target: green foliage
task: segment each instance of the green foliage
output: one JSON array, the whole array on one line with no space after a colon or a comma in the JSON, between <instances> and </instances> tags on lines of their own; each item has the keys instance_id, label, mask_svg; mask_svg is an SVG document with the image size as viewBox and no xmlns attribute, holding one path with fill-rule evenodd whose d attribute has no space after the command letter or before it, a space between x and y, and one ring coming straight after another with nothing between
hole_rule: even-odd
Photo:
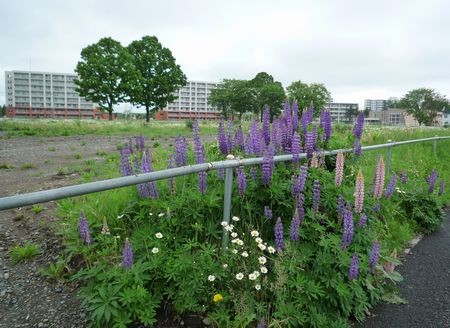
<instances>
[{"instance_id":1,"label":"green foliage","mask_svg":"<svg viewBox=\"0 0 450 328\"><path fill-rule=\"evenodd\" d=\"M432 125L438 113L438 112L442 111L445 107L449 105L449 100L432 89L424 88L420 88L409 91L399 102L399 107L406 108L407 113L413 115L415 119L419 122L419 126L423 124L427 126Z\"/></svg>"},{"instance_id":2,"label":"green foliage","mask_svg":"<svg viewBox=\"0 0 450 328\"><path fill-rule=\"evenodd\" d=\"M43 204L42 206L41 204L37 204L32 206L32 211L36 214L38 214L44 210Z\"/></svg>"},{"instance_id":3,"label":"green foliage","mask_svg":"<svg viewBox=\"0 0 450 328\"><path fill-rule=\"evenodd\" d=\"M325 104L331 100L331 95L330 93L323 84L317 83L308 84L303 82L299 80L291 83L286 89L288 96L290 100L297 100L299 109L300 111L304 109L313 104L315 111L315 116L317 116L321 110L325 107Z\"/></svg>"},{"instance_id":4,"label":"green foliage","mask_svg":"<svg viewBox=\"0 0 450 328\"><path fill-rule=\"evenodd\" d=\"M69 275L73 273L72 270L66 260L62 259L59 259L58 261L54 263L50 263L48 267L46 268L41 268L39 271L43 276L50 280L59 280L67 278Z\"/></svg>"},{"instance_id":5,"label":"green foliage","mask_svg":"<svg viewBox=\"0 0 450 328\"><path fill-rule=\"evenodd\" d=\"M0 163L0 169L13 169L14 167L13 165L6 163Z\"/></svg>"},{"instance_id":6,"label":"green foliage","mask_svg":"<svg viewBox=\"0 0 450 328\"><path fill-rule=\"evenodd\" d=\"M36 244L31 243L27 243L22 246L17 245L12 248L10 252L11 259L14 264L16 264L24 261L33 259L38 256L41 252L39 246Z\"/></svg>"},{"instance_id":7,"label":"green foliage","mask_svg":"<svg viewBox=\"0 0 450 328\"><path fill-rule=\"evenodd\" d=\"M25 163L21 165L20 169L22 170L26 170L35 168L35 165L32 163Z\"/></svg>"}]
</instances>

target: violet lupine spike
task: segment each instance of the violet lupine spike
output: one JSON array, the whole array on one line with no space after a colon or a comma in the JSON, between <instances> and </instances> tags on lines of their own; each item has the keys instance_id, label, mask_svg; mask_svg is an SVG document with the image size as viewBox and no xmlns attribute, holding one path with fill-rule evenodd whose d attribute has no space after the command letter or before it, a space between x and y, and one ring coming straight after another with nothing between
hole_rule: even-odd
<instances>
[{"instance_id":1,"label":"violet lupine spike","mask_svg":"<svg viewBox=\"0 0 450 328\"><path fill-rule=\"evenodd\" d=\"M339 194L338 198L338 202L337 207L338 217L339 219L343 219L343 217L345 209L345 202L343 197L342 194Z\"/></svg>"},{"instance_id":2,"label":"violet lupine spike","mask_svg":"<svg viewBox=\"0 0 450 328\"><path fill-rule=\"evenodd\" d=\"M327 142L330 138L331 137L332 121L331 115L329 110L324 110L321 112L320 121L320 127L321 127L323 131L322 136L322 140L323 142Z\"/></svg>"},{"instance_id":3,"label":"violet lupine spike","mask_svg":"<svg viewBox=\"0 0 450 328\"><path fill-rule=\"evenodd\" d=\"M395 174L393 175L392 175L390 180L387 185L384 195L385 200L386 199L390 198L393 194L397 181L397 175Z\"/></svg>"},{"instance_id":4,"label":"violet lupine spike","mask_svg":"<svg viewBox=\"0 0 450 328\"><path fill-rule=\"evenodd\" d=\"M298 108L298 104L296 100L294 99L291 106L292 125L293 132L294 131L296 131L298 127L299 112Z\"/></svg>"},{"instance_id":5,"label":"violet lupine spike","mask_svg":"<svg viewBox=\"0 0 450 328\"><path fill-rule=\"evenodd\" d=\"M351 211L347 209L344 210L343 231L343 235L341 243L341 248L344 249L348 247L351 243L353 239L354 232L354 228L353 215Z\"/></svg>"},{"instance_id":6,"label":"violet lupine spike","mask_svg":"<svg viewBox=\"0 0 450 328\"><path fill-rule=\"evenodd\" d=\"M281 125L280 120L276 119L278 120L274 120L272 124L272 134L271 138L272 144L274 148L275 153L280 153L282 148L282 141L283 137L282 136Z\"/></svg>"},{"instance_id":7,"label":"violet lupine spike","mask_svg":"<svg viewBox=\"0 0 450 328\"><path fill-rule=\"evenodd\" d=\"M243 196L246 190L247 183L246 182L246 177L245 172L243 167L238 167L237 170L237 176L238 190L241 197Z\"/></svg>"},{"instance_id":8,"label":"violet lupine spike","mask_svg":"<svg viewBox=\"0 0 450 328\"><path fill-rule=\"evenodd\" d=\"M385 167L384 162L382 157L380 157L377 164L375 175L375 182L373 190L373 195L375 199L380 199L382 195L384 187L385 173Z\"/></svg>"},{"instance_id":9,"label":"violet lupine spike","mask_svg":"<svg viewBox=\"0 0 450 328\"><path fill-rule=\"evenodd\" d=\"M356 179L354 196L355 202L355 212L357 213L361 213L363 208L364 198L364 177L360 168Z\"/></svg>"},{"instance_id":10,"label":"violet lupine spike","mask_svg":"<svg viewBox=\"0 0 450 328\"><path fill-rule=\"evenodd\" d=\"M265 143L266 146L269 145L270 141L270 111L269 106L265 105L264 108L262 118L262 133Z\"/></svg>"},{"instance_id":11,"label":"violet lupine spike","mask_svg":"<svg viewBox=\"0 0 450 328\"><path fill-rule=\"evenodd\" d=\"M292 121L290 117L286 119L286 137L285 148L285 152L290 153L292 150L292 132L293 134L292 127Z\"/></svg>"},{"instance_id":12,"label":"violet lupine spike","mask_svg":"<svg viewBox=\"0 0 450 328\"><path fill-rule=\"evenodd\" d=\"M354 155L358 157L361 156L362 152L361 144L359 139L355 139L354 141L354 145L353 150Z\"/></svg>"},{"instance_id":13,"label":"violet lupine spike","mask_svg":"<svg viewBox=\"0 0 450 328\"><path fill-rule=\"evenodd\" d=\"M238 150L244 150L244 136L243 131L241 126L239 125L236 131L235 136L235 145Z\"/></svg>"},{"instance_id":14,"label":"violet lupine spike","mask_svg":"<svg viewBox=\"0 0 450 328\"><path fill-rule=\"evenodd\" d=\"M194 154L195 164L200 164L205 162L205 152L204 147L201 142L200 140L199 133L199 129L198 122L194 120L193 126L194 148ZM199 172L198 175L198 187L199 191L203 194L206 193L207 185L207 173L205 172Z\"/></svg>"},{"instance_id":15,"label":"violet lupine spike","mask_svg":"<svg viewBox=\"0 0 450 328\"><path fill-rule=\"evenodd\" d=\"M186 166L187 164L187 155L188 145L186 139L186 138L180 136L175 139L175 147L174 151L175 155L175 163L177 167Z\"/></svg>"},{"instance_id":16,"label":"violet lupine spike","mask_svg":"<svg viewBox=\"0 0 450 328\"><path fill-rule=\"evenodd\" d=\"M402 171L400 174L400 180L402 184L406 184L408 180L408 176L406 171Z\"/></svg>"},{"instance_id":17,"label":"violet lupine spike","mask_svg":"<svg viewBox=\"0 0 450 328\"><path fill-rule=\"evenodd\" d=\"M293 162L295 163L300 161L300 155L302 150L301 147L301 143L300 136L296 131L292 137L292 147Z\"/></svg>"},{"instance_id":18,"label":"violet lupine spike","mask_svg":"<svg viewBox=\"0 0 450 328\"><path fill-rule=\"evenodd\" d=\"M234 127L233 122L232 120L228 120L227 123L226 143L227 149L227 153L230 154L231 154L235 144L234 143L234 137L233 139L234 131Z\"/></svg>"},{"instance_id":19,"label":"violet lupine spike","mask_svg":"<svg viewBox=\"0 0 450 328\"><path fill-rule=\"evenodd\" d=\"M360 215L360 219L358 225L359 228L364 228L367 224L367 215L364 213L363 213Z\"/></svg>"},{"instance_id":20,"label":"violet lupine spike","mask_svg":"<svg viewBox=\"0 0 450 328\"><path fill-rule=\"evenodd\" d=\"M131 155L132 154L134 153L134 147L132 138L129 138L128 143L128 147Z\"/></svg>"},{"instance_id":21,"label":"violet lupine spike","mask_svg":"<svg viewBox=\"0 0 450 328\"><path fill-rule=\"evenodd\" d=\"M300 220L298 210L296 209L293 217L291 222L290 229L290 239L293 241L298 241L299 239L299 234Z\"/></svg>"},{"instance_id":22,"label":"violet lupine spike","mask_svg":"<svg viewBox=\"0 0 450 328\"><path fill-rule=\"evenodd\" d=\"M428 190L429 193L432 193L434 190L438 175L436 170L434 168L431 173L426 177L426 181L427 181L429 187Z\"/></svg>"},{"instance_id":23,"label":"violet lupine spike","mask_svg":"<svg viewBox=\"0 0 450 328\"><path fill-rule=\"evenodd\" d=\"M299 175L297 179L297 185L296 189L298 193L300 193L304 191L305 184L308 176L308 167L304 165L300 167L300 171Z\"/></svg>"},{"instance_id":24,"label":"violet lupine spike","mask_svg":"<svg viewBox=\"0 0 450 328\"><path fill-rule=\"evenodd\" d=\"M131 269L133 265L133 254L131 246L129 242L128 238L126 238L122 254L123 256L123 267L127 269Z\"/></svg>"},{"instance_id":25,"label":"violet lupine spike","mask_svg":"<svg viewBox=\"0 0 450 328\"><path fill-rule=\"evenodd\" d=\"M250 169L250 175L253 181L257 181L257 168L253 166Z\"/></svg>"},{"instance_id":26,"label":"violet lupine spike","mask_svg":"<svg viewBox=\"0 0 450 328\"><path fill-rule=\"evenodd\" d=\"M304 203L304 195L303 193L299 193L297 197L297 210L300 221L300 225L302 224L305 216Z\"/></svg>"},{"instance_id":27,"label":"violet lupine spike","mask_svg":"<svg viewBox=\"0 0 450 328\"><path fill-rule=\"evenodd\" d=\"M225 133L224 123L222 119L219 123L217 140L218 140L219 149L222 154L227 155L228 155L227 139Z\"/></svg>"},{"instance_id":28,"label":"violet lupine spike","mask_svg":"<svg viewBox=\"0 0 450 328\"><path fill-rule=\"evenodd\" d=\"M88 222L83 211L80 211L79 222L79 227L80 237L83 243L84 244L88 245L92 243L92 239L91 236Z\"/></svg>"},{"instance_id":29,"label":"violet lupine spike","mask_svg":"<svg viewBox=\"0 0 450 328\"><path fill-rule=\"evenodd\" d=\"M148 196L145 190L141 196L142 197L144 198L149 197L155 199L159 198L159 193L155 181L151 181L153 182L148 182L138 185L138 189L140 185L141 186L146 186L144 187L148 189ZM148 173L152 172L152 167L150 153L148 150L145 150L143 154L142 162L141 167L141 172L144 173ZM139 189L139 190L141 194L141 189Z\"/></svg>"},{"instance_id":30,"label":"violet lupine spike","mask_svg":"<svg viewBox=\"0 0 450 328\"><path fill-rule=\"evenodd\" d=\"M358 257L356 253L355 252L352 256L350 263L349 271L348 276L350 280L354 280L357 279L359 271L359 261Z\"/></svg>"},{"instance_id":31,"label":"violet lupine spike","mask_svg":"<svg viewBox=\"0 0 450 328\"><path fill-rule=\"evenodd\" d=\"M124 176L129 176L133 174L133 170L130 161L130 157L131 153L128 146L126 145L121 149L120 150L120 173Z\"/></svg>"},{"instance_id":32,"label":"violet lupine spike","mask_svg":"<svg viewBox=\"0 0 450 328\"><path fill-rule=\"evenodd\" d=\"M341 150L337 153L336 160L335 179L335 185L339 187L342 183L344 172L344 160L345 162L344 154Z\"/></svg>"},{"instance_id":33,"label":"violet lupine spike","mask_svg":"<svg viewBox=\"0 0 450 328\"><path fill-rule=\"evenodd\" d=\"M309 123L308 120L308 112L305 108L302 112L302 114L300 120L303 132L305 135L307 132L307 127Z\"/></svg>"},{"instance_id":34,"label":"violet lupine spike","mask_svg":"<svg viewBox=\"0 0 450 328\"><path fill-rule=\"evenodd\" d=\"M268 206L264 206L264 213L265 217L269 220L271 220L273 215L272 212L271 208Z\"/></svg>"},{"instance_id":35,"label":"violet lupine spike","mask_svg":"<svg viewBox=\"0 0 450 328\"><path fill-rule=\"evenodd\" d=\"M371 271L373 272L375 267L377 264L379 259L380 253L380 245L378 241L373 241L370 255L369 260L369 266L371 267Z\"/></svg>"},{"instance_id":36,"label":"violet lupine spike","mask_svg":"<svg viewBox=\"0 0 450 328\"><path fill-rule=\"evenodd\" d=\"M283 227L280 216L279 218L278 216L274 229L275 243L275 247L278 252L280 252L285 249L283 248L285 247L283 233Z\"/></svg>"},{"instance_id":37,"label":"violet lupine spike","mask_svg":"<svg viewBox=\"0 0 450 328\"><path fill-rule=\"evenodd\" d=\"M438 195L441 196L443 195L445 187L445 180L442 179L440 182L439 186L439 190Z\"/></svg>"},{"instance_id":38,"label":"violet lupine spike","mask_svg":"<svg viewBox=\"0 0 450 328\"><path fill-rule=\"evenodd\" d=\"M314 212L318 212L319 208L320 198L320 181L318 180L314 180L313 189L313 208Z\"/></svg>"},{"instance_id":39,"label":"violet lupine spike","mask_svg":"<svg viewBox=\"0 0 450 328\"><path fill-rule=\"evenodd\" d=\"M247 145L246 144L247 150L246 148L247 155L258 155L256 156L262 155L263 147L263 146L261 142L261 133L258 126L258 122L257 121L253 121L250 126L248 136L246 141Z\"/></svg>"},{"instance_id":40,"label":"violet lupine spike","mask_svg":"<svg viewBox=\"0 0 450 328\"><path fill-rule=\"evenodd\" d=\"M273 171L274 164L273 151L271 145L269 145L266 152L264 158L263 156L262 171L262 176L263 184L266 186L270 184L271 179Z\"/></svg>"},{"instance_id":41,"label":"violet lupine spike","mask_svg":"<svg viewBox=\"0 0 450 328\"><path fill-rule=\"evenodd\" d=\"M363 132L364 120L364 112L360 111L356 119L353 131L353 135L358 139L362 139L361 138Z\"/></svg>"},{"instance_id":42,"label":"violet lupine spike","mask_svg":"<svg viewBox=\"0 0 450 328\"><path fill-rule=\"evenodd\" d=\"M312 131L308 131L310 132L306 132L305 137L305 151L307 155L307 159L311 159L314 151L314 132Z\"/></svg>"}]
</instances>

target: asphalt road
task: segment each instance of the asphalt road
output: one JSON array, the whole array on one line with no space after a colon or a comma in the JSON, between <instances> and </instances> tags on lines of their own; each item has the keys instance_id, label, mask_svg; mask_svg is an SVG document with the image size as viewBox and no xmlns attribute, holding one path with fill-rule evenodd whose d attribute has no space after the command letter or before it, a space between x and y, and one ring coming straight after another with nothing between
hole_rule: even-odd
<instances>
[{"instance_id":1,"label":"asphalt road","mask_svg":"<svg viewBox=\"0 0 450 328\"><path fill-rule=\"evenodd\" d=\"M432 328L450 328L450 211L447 210L445 219L442 228L430 235L424 237L411 251L398 271L403 275L404 279L399 285L401 296L408 300L408 304L400 305L383 304L376 307L372 310L373 315L356 327L365 328Z\"/></svg>"}]
</instances>

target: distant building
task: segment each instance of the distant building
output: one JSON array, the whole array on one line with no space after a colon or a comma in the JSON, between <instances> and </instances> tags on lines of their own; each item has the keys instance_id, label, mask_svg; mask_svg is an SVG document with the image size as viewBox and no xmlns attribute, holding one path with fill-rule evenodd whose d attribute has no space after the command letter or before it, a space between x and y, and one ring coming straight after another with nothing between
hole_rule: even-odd
<instances>
[{"instance_id":1,"label":"distant building","mask_svg":"<svg viewBox=\"0 0 450 328\"><path fill-rule=\"evenodd\" d=\"M340 103L330 102L325 105L325 108L330 110L330 113L333 121L339 123L346 123L347 121L347 113L348 111L359 112L359 105L356 103Z\"/></svg>"},{"instance_id":2,"label":"distant building","mask_svg":"<svg viewBox=\"0 0 450 328\"><path fill-rule=\"evenodd\" d=\"M379 123L383 125L396 125L413 126L417 126L419 125L417 121L412 115L407 114L405 109L391 108L387 108L386 110L380 111L371 111L369 114L369 121L373 123L378 120Z\"/></svg>"},{"instance_id":3,"label":"distant building","mask_svg":"<svg viewBox=\"0 0 450 328\"><path fill-rule=\"evenodd\" d=\"M6 116L11 117L28 118L99 118L103 116L93 103L88 101L79 95L75 90L76 87L74 81L78 76L74 74L42 72L22 71L5 71Z\"/></svg>"},{"instance_id":4,"label":"distant building","mask_svg":"<svg viewBox=\"0 0 450 328\"><path fill-rule=\"evenodd\" d=\"M366 99L364 102L364 109L366 110L375 111L379 111L386 110L387 108L388 101L387 100L373 99Z\"/></svg>"},{"instance_id":5,"label":"distant building","mask_svg":"<svg viewBox=\"0 0 450 328\"><path fill-rule=\"evenodd\" d=\"M444 110L442 114L443 114L442 117L442 125L446 126L450 126L450 108L448 108Z\"/></svg>"},{"instance_id":6,"label":"distant building","mask_svg":"<svg viewBox=\"0 0 450 328\"><path fill-rule=\"evenodd\" d=\"M188 81L187 84L174 94L177 98L174 102L170 103L163 109L156 113L156 119L159 120L194 119L218 119L222 113L216 107L211 105L209 101L209 97L212 89L216 88L220 84L216 82L194 81Z\"/></svg>"}]
</instances>

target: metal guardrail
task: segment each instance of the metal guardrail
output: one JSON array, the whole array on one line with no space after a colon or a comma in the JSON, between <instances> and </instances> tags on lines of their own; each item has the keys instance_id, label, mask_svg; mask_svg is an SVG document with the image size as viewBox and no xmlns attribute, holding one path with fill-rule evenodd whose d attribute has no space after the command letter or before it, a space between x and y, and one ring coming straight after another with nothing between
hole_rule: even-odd
<instances>
[{"instance_id":1,"label":"metal guardrail","mask_svg":"<svg viewBox=\"0 0 450 328\"><path fill-rule=\"evenodd\" d=\"M228 155L227 160L193 165L169 169L136 175L116 178L52 189L22 194L0 198L0 210L4 210L71 197L128 186L201 172L220 169L225 169L225 187L224 200L223 221L229 222L231 210L231 196L232 190L233 168L244 166L258 165L263 163L263 157L243 159ZM436 156L437 144L437 140L450 139L450 136L441 137L437 137L410 140L397 142L389 140L387 144L383 144L361 147L362 151L369 151L379 149L387 148L386 161L386 169L389 173L391 158L391 148L397 146L422 142L433 141L433 152ZM327 156L334 155L341 151L345 153L353 152L353 149L337 149L339 150L325 151L321 152L321 156ZM292 161L293 155L280 155L274 157L274 162L279 162ZM226 245L228 241L228 234L224 232L223 245ZM302 153L299 158L303 159L306 158L306 153Z\"/></svg>"}]
</instances>

